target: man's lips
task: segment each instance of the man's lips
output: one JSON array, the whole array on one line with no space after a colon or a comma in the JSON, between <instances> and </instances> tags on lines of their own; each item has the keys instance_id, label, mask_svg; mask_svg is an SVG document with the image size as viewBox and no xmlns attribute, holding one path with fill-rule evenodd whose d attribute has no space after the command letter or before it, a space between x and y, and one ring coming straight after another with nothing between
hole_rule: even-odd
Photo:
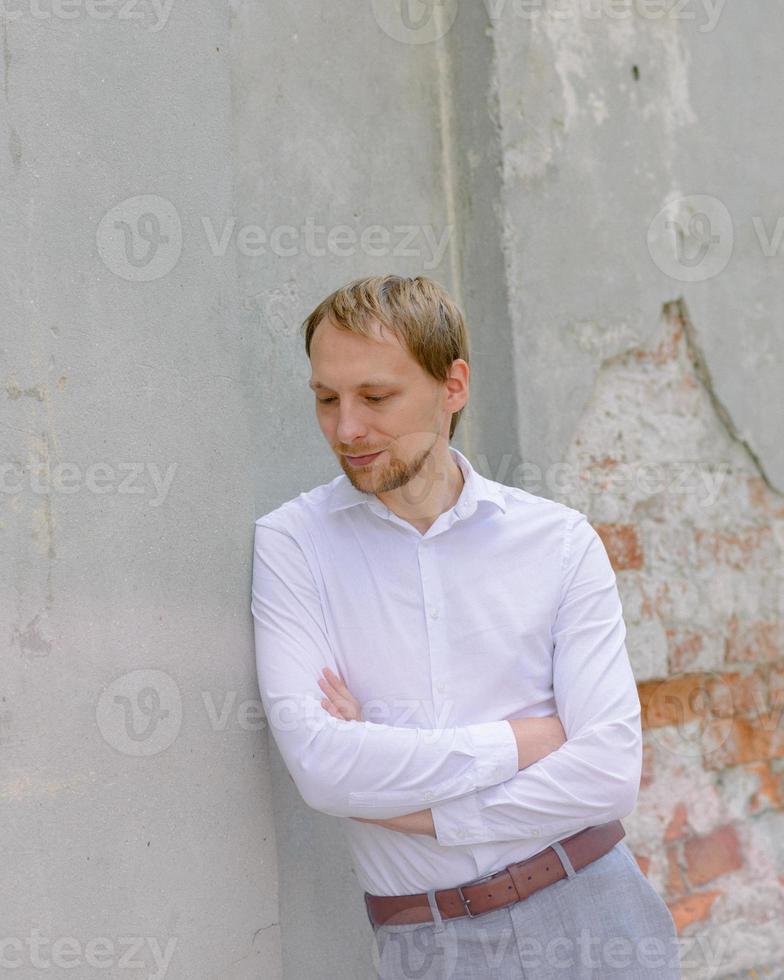
<instances>
[{"instance_id":1,"label":"man's lips","mask_svg":"<svg viewBox=\"0 0 784 980\"><path fill-rule=\"evenodd\" d=\"M351 465L358 466L362 466L372 461L384 451L382 450L374 453L357 456L351 456L344 453L345 457Z\"/></svg>"}]
</instances>

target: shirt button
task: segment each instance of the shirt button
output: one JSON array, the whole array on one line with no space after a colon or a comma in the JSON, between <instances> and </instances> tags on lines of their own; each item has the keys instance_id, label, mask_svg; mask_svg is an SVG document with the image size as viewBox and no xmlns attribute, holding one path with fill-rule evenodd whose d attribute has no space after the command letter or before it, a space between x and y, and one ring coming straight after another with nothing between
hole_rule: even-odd
<instances>
[{"instance_id":1,"label":"shirt button","mask_svg":"<svg viewBox=\"0 0 784 980\"><path fill-rule=\"evenodd\" d=\"M423 799L427 801L432 800L434 795L432 791L426 791L423 795Z\"/></svg>"},{"instance_id":2,"label":"shirt button","mask_svg":"<svg viewBox=\"0 0 784 980\"><path fill-rule=\"evenodd\" d=\"M467 835L467 833L464 829L460 829L457 833L457 837L461 839L465 839Z\"/></svg>"},{"instance_id":3,"label":"shirt button","mask_svg":"<svg viewBox=\"0 0 784 980\"><path fill-rule=\"evenodd\" d=\"M493 771L494 776L501 776L503 772L503 770L501 766L496 766Z\"/></svg>"},{"instance_id":4,"label":"shirt button","mask_svg":"<svg viewBox=\"0 0 784 980\"><path fill-rule=\"evenodd\" d=\"M444 683L440 683L436 685L436 689L439 694L444 694L446 691L446 686Z\"/></svg>"},{"instance_id":5,"label":"shirt button","mask_svg":"<svg viewBox=\"0 0 784 980\"><path fill-rule=\"evenodd\" d=\"M429 611L430 613L431 618L436 619L437 619L439 615L439 611L437 607L433 606L431 606Z\"/></svg>"}]
</instances>

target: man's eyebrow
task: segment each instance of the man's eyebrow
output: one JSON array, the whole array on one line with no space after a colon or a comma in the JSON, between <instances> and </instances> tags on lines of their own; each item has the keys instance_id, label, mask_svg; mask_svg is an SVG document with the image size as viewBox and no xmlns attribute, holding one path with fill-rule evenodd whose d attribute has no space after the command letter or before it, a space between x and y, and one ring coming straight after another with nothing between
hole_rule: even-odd
<instances>
[{"instance_id":1,"label":"man's eyebrow","mask_svg":"<svg viewBox=\"0 0 784 980\"><path fill-rule=\"evenodd\" d=\"M359 390L364 388L393 386L396 382L385 379L376 378L378 379L369 379L357 385L355 390ZM308 385L313 390L326 388L330 390L329 386L325 385L318 381L309 380Z\"/></svg>"}]
</instances>

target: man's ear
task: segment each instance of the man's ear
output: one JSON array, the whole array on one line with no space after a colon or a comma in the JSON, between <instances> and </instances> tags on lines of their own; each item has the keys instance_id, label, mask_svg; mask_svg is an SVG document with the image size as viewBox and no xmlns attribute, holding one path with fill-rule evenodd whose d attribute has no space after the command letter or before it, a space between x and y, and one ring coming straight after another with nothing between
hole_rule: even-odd
<instances>
[{"instance_id":1,"label":"man's ear","mask_svg":"<svg viewBox=\"0 0 784 980\"><path fill-rule=\"evenodd\" d=\"M452 362L446 382L448 392L447 405L453 412L457 411L465 405L468 399L470 369L468 364L463 358L457 358Z\"/></svg>"}]
</instances>

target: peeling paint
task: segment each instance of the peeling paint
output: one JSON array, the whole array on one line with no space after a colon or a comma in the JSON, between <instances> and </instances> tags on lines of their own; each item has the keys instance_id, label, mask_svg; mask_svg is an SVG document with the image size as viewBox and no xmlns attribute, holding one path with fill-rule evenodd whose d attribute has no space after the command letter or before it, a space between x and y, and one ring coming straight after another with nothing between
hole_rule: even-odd
<instances>
[{"instance_id":1,"label":"peeling paint","mask_svg":"<svg viewBox=\"0 0 784 980\"><path fill-rule=\"evenodd\" d=\"M19 386L17 382L13 381L7 383L6 388L8 398L12 400L17 400L23 397L30 397L42 402L46 399L47 390L46 385L42 384L35 385L24 389Z\"/></svg>"},{"instance_id":2,"label":"peeling paint","mask_svg":"<svg viewBox=\"0 0 784 980\"><path fill-rule=\"evenodd\" d=\"M44 637L40 622L42 617L40 612L22 629L15 627L11 634L11 642L17 644L23 654L32 658L46 657L51 653L52 643Z\"/></svg>"}]
</instances>

